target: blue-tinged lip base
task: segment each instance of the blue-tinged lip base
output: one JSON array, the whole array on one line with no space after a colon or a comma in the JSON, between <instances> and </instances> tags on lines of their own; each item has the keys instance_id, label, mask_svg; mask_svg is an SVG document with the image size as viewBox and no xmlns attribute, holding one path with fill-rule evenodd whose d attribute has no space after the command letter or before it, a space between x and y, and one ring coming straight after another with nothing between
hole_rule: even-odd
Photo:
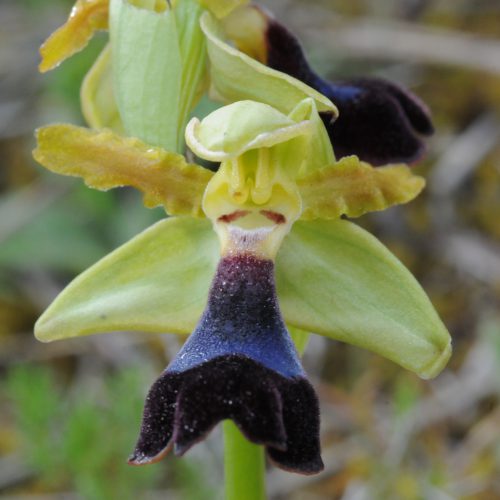
<instances>
[{"instance_id":1,"label":"blue-tinged lip base","mask_svg":"<svg viewBox=\"0 0 500 500\"><path fill-rule=\"evenodd\" d=\"M221 259L209 293L207 306L196 328L167 369L170 372L181 372L219 356L237 354L245 356L286 377L293 377L305 375L292 340L286 328L280 312L275 289L274 264L271 260L262 259L252 254L238 254Z\"/></svg>"},{"instance_id":2,"label":"blue-tinged lip base","mask_svg":"<svg viewBox=\"0 0 500 500\"><path fill-rule=\"evenodd\" d=\"M275 465L289 471L305 474L315 474L324 469L320 454L318 400L310 383L303 377L285 377L244 356L238 355L224 355L216 358L180 373L165 371L153 385L147 397L139 439L135 449L128 462L133 465L142 465L157 462L173 447L176 455L181 455L192 446L203 439L219 421L231 418L250 441L265 446L269 457Z\"/></svg>"}]
</instances>

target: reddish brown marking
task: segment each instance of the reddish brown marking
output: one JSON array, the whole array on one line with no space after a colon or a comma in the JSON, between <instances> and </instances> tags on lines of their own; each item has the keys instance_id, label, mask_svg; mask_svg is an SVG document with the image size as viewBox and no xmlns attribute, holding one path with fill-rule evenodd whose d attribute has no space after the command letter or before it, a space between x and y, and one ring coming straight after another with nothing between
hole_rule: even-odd
<instances>
[{"instance_id":1,"label":"reddish brown marking","mask_svg":"<svg viewBox=\"0 0 500 500\"><path fill-rule=\"evenodd\" d=\"M165 448L159 452L159 453L152 457L144 457L141 461L141 459L137 460L134 458L129 458L126 464L133 466L139 466L152 464L156 463L160 461L170 452L173 447L173 440L171 439Z\"/></svg>"},{"instance_id":2,"label":"reddish brown marking","mask_svg":"<svg viewBox=\"0 0 500 500\"><path fill-rule=\"evenodd\" d=\"M286 223L286 219L285 216L277 212L266 210L261 210L260 213L272 221L277 224L282 224Z\"/></svg>"},{"instance_id":3,"label":"reddish brown marking","mask_svg":"<svg viewBox=\"0 0 500 500\"><path fill-rule=\"evenodd\" d=\"M230 223L249 214L249 211L243 210L238 210L229 214L223 215L218 218L218 221L228 223Z\"/></svg>"}]
</instances>

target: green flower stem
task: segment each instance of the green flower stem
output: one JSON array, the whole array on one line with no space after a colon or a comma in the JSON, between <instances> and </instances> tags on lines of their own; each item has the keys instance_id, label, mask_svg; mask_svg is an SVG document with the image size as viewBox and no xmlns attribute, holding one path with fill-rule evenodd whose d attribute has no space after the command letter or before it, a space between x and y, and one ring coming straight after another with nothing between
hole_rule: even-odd
<instances>
[{"instance_id":1,"label":"green flower stem","mask_svg":"<svg viewBox=\"0 0 500 500\"><path fill-rule=\"evenodd\" d=\"M265 483L265 462L264 447L250 443L241 433L235 424L229 420L223 421L224 443L225 469L225 484L226 500L266 500Z\"/></svg>"}]
</instances>

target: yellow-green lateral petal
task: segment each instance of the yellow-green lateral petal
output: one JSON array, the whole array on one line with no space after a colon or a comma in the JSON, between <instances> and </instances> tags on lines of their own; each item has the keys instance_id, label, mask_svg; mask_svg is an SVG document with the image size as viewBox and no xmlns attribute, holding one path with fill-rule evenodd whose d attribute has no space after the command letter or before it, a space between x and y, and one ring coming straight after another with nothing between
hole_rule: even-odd
<instances>
[{"instance_id":1,"label":"yellow-green lateral petal","mask_svg":"<svg viewBox=\"0 0 500 500\"><path fill-rule=\"evenodd\" d=\"M35 336L43 342L91 334L123 330L133 330L163 333L190 333L195 326L206 303L209 286L219 258L219 244L209 221L181 217L163 220L143 232L104 258L75 279L54 301L35 324Z\"/></svg>"},{"instance_id":2,"label":"yellow-green lateral petal","mask_svg":"<svg viewBox=\"0 0 500 500\"><path fill-rule=\"evenodd\" d=\"M374 237L354 224L345 220L296 222L283 244L276 261L277 289L283 314L287 324L371 350L426 378L434 377L442 370L451 354L451 339L427 296L416 280L394 255Z\"/></svg>"},{"instance_id":3,"label":"yellow-green lateral petal","mask_svg":"<svg viewBox=\"0 0 500 500\"><path fill-rule=\"evenodd\" d=\"M245 4L248 3L248 0L200 0L200 4L204 7L212 11L214 15L218 18L222 18L228 15L232 11L236 8Z\"/></svg>"},{"instance_id":4,"label":"yellow-green lateral petal","mask_svg":"<svg viewBox=\"0 0 500 500\"><path fill-rule=\"evenodd\" d=\"M111 63L111 48L109 43L97 59L92 67L85 77L81 89L81 102L82 112L88 124L94 129L109 128L116 132L123 134L124 130L117 106L113 88L113 81Z\"/></svg>"},{"instance_id":5,"label":"yellow-green lateral petal","mask_svg":"<svg viewBox=\"0 0 500 500\"><path fill-rule=\"evenodd\" d=\"M316 102L318 110L337 114L337 109L329 99L305 84L281 72L269 68L232 47L223 40L221 34L221 28L216 19L207 12L201 17L201 26L207 38L207 45L211 68L212 92L214 96L225 102L233 102L247 99L261 102L271 105L287 115L299 102L308 97L313 98Z\"/></svg>"},{"instance_id":6,"label":"yellow-green lateral petal","mask_svg":"<svg viewBox=\"0 0 500 500\"><path fill-rule=\"evenodd\" d=\"M54 172L66 175L82 177L89 187L102 190L123 186L132 186L143 192L145 205L150 208L163 205L168 213L180 215L204 216L201 206L204 191L213 173L199 166L186 163L183 156L150 146L134 138L124 138L108 130L95 131L80 127L62 124L44 127L37 130L38 147L33 152L34 158L45 167Z\"/></svg>"},{"instance_id":7,"label":"yellow-green lateral petal","mask_svg":"<svg viewBox=\"0 0 500 500\"><path fill-rule=\"evenodd\" d=\"M40 54L42 58L38 69L42 72L49 71L57 66L63 61L77 52L83 49L88 43L96 31L107 29L108 25L108 14L109 0L78 0L72 9L71 13L66 23L55 31L44 43L40 49Z\"/></svg>"},{"instance_id":8,"label":"yellow-green lateral petal","mask_svg":"<svg viewBox=\"0 0 500 500\"><path fill-rule=\"evenodd\" d=\"M342 158L339 162L328 167L317 170L297 181L303 202L303 208L302 219L312 219L316 218L335 219L343 215L351 217L357 217L367 212L383 210L395 204L407 203L413 199L421 192L425 185L425 180L421 177L412 174L410 169L404 165L398 165L375 168L353 156Z\"/></svg>"}]
</instances>

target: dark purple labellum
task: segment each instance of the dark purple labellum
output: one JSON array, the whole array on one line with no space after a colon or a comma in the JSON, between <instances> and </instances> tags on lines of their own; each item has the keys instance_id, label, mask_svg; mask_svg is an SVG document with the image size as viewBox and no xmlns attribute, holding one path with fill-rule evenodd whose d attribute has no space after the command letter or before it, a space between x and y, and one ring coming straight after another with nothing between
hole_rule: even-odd
<instances>
[{"instance_id":1,"label":"dark purple labellum","mask_svg":"<svg viewBox=\"0 0 500 500\"><path fill-rule=\"evenodd\" d=\"M249 254L222 258L211 288L206 309L197 327L176 357L151 388L146 400L140 436L134 452L129 462L137 465L155 462L163 457L173 445L176 455L182 454L199 441L222 419L232 419L250 441L266 446L268 454L277 465L285 469L306 474L318 473L323 467L320 455L318 402L314 390L306 379L294 346L281 317L275 291L273 262Z\"/></svg>"},{"instance_id":2,"label":"dark purple labellum","mask_svg":"<svg viewBox=\"0 0 500 500\"><path fill-rule=\"evenodd\" d=\"M269 19L267 33L267 64L272 68L286 73L302 81L330 98L339 109L339 117L332 123L330 114L323 114L322 118L329 134L337 158L350 155L356 155L361 159L375 165L402 162L412 163L420 158L426 150L421 137L433 134L433 127L428 109L415 95L399 86L385 80L376 78L362 78L336 82L327 81L318 76L311 68L305 58L301 45L293 34L274 19Z\"/></svg>"},{"instance_id":3,"label":"dark purple labellum","mask_svg":"<svg viewBox=\"0 0 500 500\"><path fill-rule=\"evenodd\" d=\"M139 439L134 452L129 459L129 464L138 465L157 462L173 447L176 455L182 455L192 446L203 439L217 423L225 419L232 419L247 438L254 443L264 445L271 460L278 466L286 470L306 474L312 474L322 471L323 465L320 454L318 400L312 387L305 377L285 377L244 356L238 355L227 355L216 358L180 373L167 371L153 384L147 397Z\"/></svg>"}]
</instances>

